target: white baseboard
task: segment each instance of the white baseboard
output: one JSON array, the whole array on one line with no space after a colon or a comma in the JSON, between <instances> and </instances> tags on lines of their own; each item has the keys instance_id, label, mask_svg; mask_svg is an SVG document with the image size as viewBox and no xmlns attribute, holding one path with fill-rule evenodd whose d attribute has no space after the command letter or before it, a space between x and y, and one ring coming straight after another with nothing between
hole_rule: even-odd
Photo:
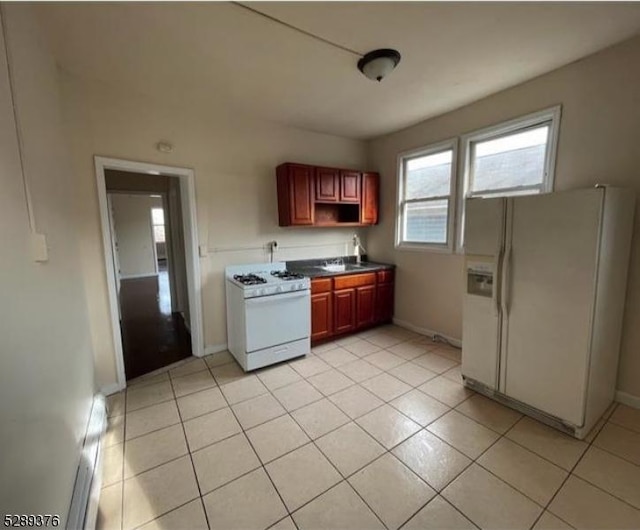
<instances>
[{"instance_id":1,"label":"white baseboard","mask_svg":"<svg viewBox=\"0 0 640 530\"><path fill-rule=\"evenodd\" d=\"M101 441L107 425L106 401L102 395L98 394L94 398L85 436L77 472L71 504L67 521L67 529L91 529L95 528L97 518L99 497L101 487L102 475L101 450Z\"/></svg>"},{"instance_id":2,"label":"white baseboard","mask_svg":"<svg viewBox=\"0 0 640 530\"><path fill-rule=\"evenodd\" d=\"M448 341L453 345L458 347L462 347L462 343L460 339L454 338L439 332L425 328L420 327L394 317L392 322L396 325L426 336L433 337L434 335L438 335L444 338Z\"/></svg>"},{"instance_id":3,"label":"white baseboard","mask_svg":"<svg viewBox=\"0 0 640 530\"><path fill-rule=\"evenodd\" d=\"M146 273L127 275L121 275L120 279L122 280L133 279L150 277L154 277L158 276L158 275L157 271L153 273Z\"/></svg>"},{"instance_id":4,"label":"white baseboard","mask_svg":"<svg viewBox=\"0 0 640 530\"><path fill-rule=\"evenodd\" d=\"M205 346L204 353L204 355L208 355L221 352L227 350L227 343L222 343L224 344L221 344Z\"/></svg>"},{"instance_id":5,"label":"white baseboard","mask_svg":"<svg viewBox=\"0 0 640 530\"><path fill-rule=\"evenodd\" d=\"M104 386L100 389L100 393L104 395L104 396L108 396L116 393L119 392L125 388L120 388L120 386L117 382L112 384Z\"/></svg>"},{"instance_id":6,"label":"white baseboard","mask_svg":"<svg viewBox=\"0 0 640 530\"><path fill-rule=\"evenodd\" d=\"M616 391L615 400L620 403L640 410L640 397L629 394L625 392L620 391Z\"/></svg>"}]
</instances>

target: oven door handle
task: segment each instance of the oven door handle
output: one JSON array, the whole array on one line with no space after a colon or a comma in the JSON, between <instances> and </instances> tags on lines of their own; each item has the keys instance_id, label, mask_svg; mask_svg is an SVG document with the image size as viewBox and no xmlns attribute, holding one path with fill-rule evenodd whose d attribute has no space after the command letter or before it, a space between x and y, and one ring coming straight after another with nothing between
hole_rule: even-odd
<instances>
[{"instance_id":1,"label":"oven door handle","mask_svg":"<svg viewBox=\"0 0 640 530\"><path fill-rule=\"evenodd\" d=\"M300 291L285 293L276 293L259 297L254 298L250 298L246 300L246 305L258 305L270 303L276 303L283 300L290 300L290 299L310 297L309 289L308 290Z\"/></svg>"}]
</instances>

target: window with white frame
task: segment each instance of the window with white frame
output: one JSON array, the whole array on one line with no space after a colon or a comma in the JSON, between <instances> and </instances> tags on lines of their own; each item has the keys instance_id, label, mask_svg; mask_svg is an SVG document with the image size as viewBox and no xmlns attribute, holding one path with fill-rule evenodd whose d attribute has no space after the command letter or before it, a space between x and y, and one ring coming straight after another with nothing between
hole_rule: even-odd
<instances>
[{"instance_id":1,"label":"window with white frame","mask_svg":"<svg viewBox=\"0 0 640 530\"><path fill-rule=\"evenodd\" d=\"M464 174L463 193L460 199L458 226L459 246L463 244L464 200L471 197L493 197L534 194L553 191L553 175L560 114L559 106L469 134L462 137L462 148L464 152Z\"/></svg>"},{"instance_id":2,"label":"window with white frame","mask_svg":"<svg viewBox=\"0 0 640 530\"><path fill-rule=\"evenodd\" d=\"M165 227L164 212L163 208L151 208L152 222L154 234L154 241L157 243L165 243Z\"/></svg>"},{"instance_id":3,"label":"window with white frame","mask_svg":"<svg viewBox=\"0 0 640 530\"><path fill-rule=\"evenodd\" d=\"M450 249L452 245L452 217L453 191L455 187L456 141L450 141L405 154L400 157L398 219L396 243L399 247L433 248Z\"/></svg>"}]
</instances>

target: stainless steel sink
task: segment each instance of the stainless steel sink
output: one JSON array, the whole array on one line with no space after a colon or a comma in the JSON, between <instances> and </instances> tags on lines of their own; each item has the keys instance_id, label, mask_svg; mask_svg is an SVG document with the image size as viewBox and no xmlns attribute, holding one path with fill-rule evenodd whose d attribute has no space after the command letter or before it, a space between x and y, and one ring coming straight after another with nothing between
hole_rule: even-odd
<instances>
[{"instance_id":1,"label":"stainless steel sink","mask_svg":"<svg viewBox=\"0 0 640 530\"><path fill-rule=\"evenodd\" d=\"M342 272L354 270L359 270L369 268L365 265L361 264L355 264L349 263L345 264L343 263L341 264L327 264L320 267L323 270L329 272Z\"/></svg>"}]
</instances>

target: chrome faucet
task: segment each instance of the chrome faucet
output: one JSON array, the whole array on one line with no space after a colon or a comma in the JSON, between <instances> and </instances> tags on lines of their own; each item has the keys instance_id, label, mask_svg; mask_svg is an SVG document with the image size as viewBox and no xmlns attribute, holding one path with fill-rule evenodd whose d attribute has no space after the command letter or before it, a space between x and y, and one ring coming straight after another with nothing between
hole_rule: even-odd
<instances>
[{"instance_id":1,"label":"chrome faucet","mask_svg":"<svg viewBox=\"0 0 640 530\"><path fill-rule=\"evenodd\" d=\"M354 254L356 258L356 263L359 264L361 263L361 257L362 253L366 253L366 251L362 245L359 236L356 234L354 234L353 239L354 250Z\"/></svg>"}]
</instances>

